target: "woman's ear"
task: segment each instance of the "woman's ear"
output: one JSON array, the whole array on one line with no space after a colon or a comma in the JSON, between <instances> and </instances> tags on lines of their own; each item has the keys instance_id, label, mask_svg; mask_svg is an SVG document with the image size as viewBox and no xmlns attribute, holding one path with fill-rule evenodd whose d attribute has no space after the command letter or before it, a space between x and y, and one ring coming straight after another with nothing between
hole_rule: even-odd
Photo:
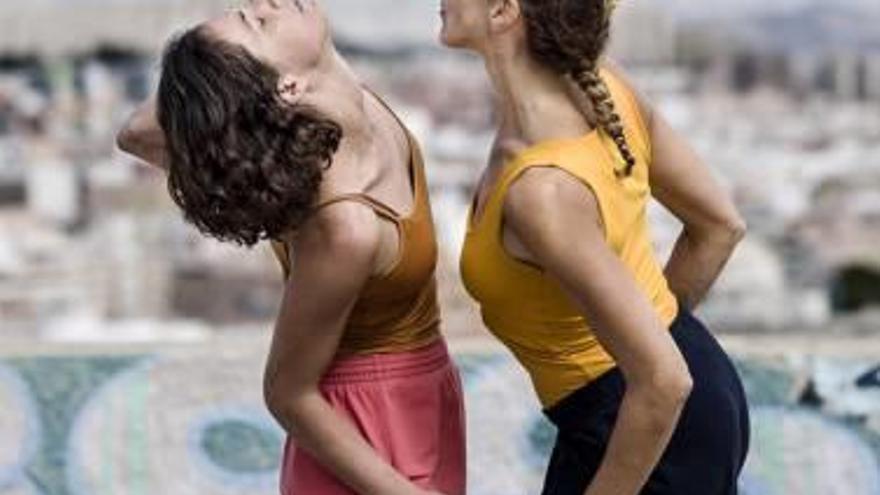
<instances>
[{"instance_id":1,"label":"woman's ear","mask_svg":"<svg viewBox=\"0 0 880 495\"><path fill-rule=\"evenodd\" d=\"M521 8L519 0L490 0L489 21L490 31L494 33L498 33L506 31L517 25L521 18Z\"/></svg>"},{"instance_id":2,"label":"woman's ear","mask_svg":"<svg viewBox=\"0 0 880 495\"><path fill-rule=\"evenodd\" d=\"M308 87L308 83L306 79L289 74L285 74L279 78L276 90L280 98L288 104L293 105L299 103L305 94Z\"/></svg>"}]
</instances>

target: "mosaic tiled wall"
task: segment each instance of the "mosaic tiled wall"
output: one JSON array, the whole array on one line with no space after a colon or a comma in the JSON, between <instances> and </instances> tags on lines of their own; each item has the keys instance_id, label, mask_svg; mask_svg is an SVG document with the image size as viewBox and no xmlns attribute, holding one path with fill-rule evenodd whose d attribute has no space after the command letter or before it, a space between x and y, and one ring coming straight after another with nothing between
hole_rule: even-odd
<instances>
[{"instance_id":1,"label":"mosaic tiled wall","mask_svg":"<svg viewBox=\"0 0 880 495\"><path fill-rule=\"evenodd\" d=\"M258 352L164 352L130 355L12 357L0 360L0 495L248 495L275 494L282 434L262 407L259 388L262 357ZM812 385L804 387L803 378L781 363L741 359L739 363L753 407L752 451L742 481L744 495L880 495L880 444L877 427L880 416L880 375L870 362L818 360L813 365ZM474 495L522 495L538 493L554 430L542 419L526 378L506 355L488 352L456 355L464 376L468 403L470 491Z\"/></svg>"}]
</instances>

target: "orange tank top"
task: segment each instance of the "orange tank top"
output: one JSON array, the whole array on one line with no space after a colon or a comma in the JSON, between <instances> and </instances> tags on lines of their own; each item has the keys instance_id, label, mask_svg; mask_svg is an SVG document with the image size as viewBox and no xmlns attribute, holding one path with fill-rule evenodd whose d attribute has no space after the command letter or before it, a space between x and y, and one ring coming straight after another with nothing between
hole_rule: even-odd
<instances>
[{"instance_id":1,"label":"orange tank top","mask_svg":"<svg viewBox=\"0 0 880 495\"><path fill-rule=\"evenodd\" d=\"M318 208L342 201L356 201L371 207L377 215L391 222L397 227L400 243L398 257L389 272L371 277L364 287L348 319L338 350L339 355L399 352L415 349L429 344L439 338L440 315L436 288L435 269L437 261L437 248L424 168L424 162L417 143L406 127L398 120L405 132L410 150L409 168L413 195L413 208L410 214L403 216L386 204L365 194L351 194L339 196L323 202ZM288 247L285 243L272 240L271 245L286 279L294 267L290 267Z\"/></svg>"},{"instance_id":2,"label":"orange tank top","mask_svg":"<svg viewBox=\"0 0 880 495\"><path fill-rule=\"evenodd\" d=\"M649 172L651 156L650 135L641 118L634 96L624 84L609 72L603 70L602 75L609 88L617 110L623 120L627 139L637 158L637 163L630 176L618 177L615 172L622 167L623 160L612 140L602 132L596 130L578 138L550 140L536 144L517 154L504 168L495 186L488 194L485 207L478 219L469 214L469 225L461 258L462 278L469 293L480 303L483 320L489 329L508 347L527 370L543 406L549 407L613 367L615 362L598 341L582 313L557 283L534 266L519 261L508 254L501 242L503 204L507 189L522 173L534 166L552 166L565 170L593 191L599 204L607 243L629 270L666 325L672 322L678 311L677 300L669 288L661 266L654 253L646 213L647 202L650 198Z\"/></svg>"}]
</instances>

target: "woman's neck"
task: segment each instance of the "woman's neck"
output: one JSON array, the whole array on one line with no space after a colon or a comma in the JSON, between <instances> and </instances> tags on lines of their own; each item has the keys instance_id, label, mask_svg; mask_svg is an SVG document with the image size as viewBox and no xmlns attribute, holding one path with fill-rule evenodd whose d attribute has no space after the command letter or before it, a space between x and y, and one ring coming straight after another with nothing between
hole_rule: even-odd
<instances>
[{"instance_id":1,"label":"woman's neck","mask_svg":"<svg viewBox=\"0 0 880 495\"><path fill-rule=\"evenodd\" d=\"M383 141L381 127L376 120L375 113L368 110L369 103L365 95L363 84L345 60L336 53L322 68L320 76L318 93L315 99L320 113L340 126L343 136L333 157L333 165L325 172L322 184L322 194L333 196L343 191L358 190L373 179L377 172L367 165L373 163L382 163Z\"/></svg>"},{"instance_id":2,"label":"woman's neck","mask_svg":"<svg viewBox=\"0 0 880 495\"><path fill-rule=\"evenodd\" d=\"M499 113L499 137L503 140L516 140L528 145L548 139L585 135L591 129L576 101L571 83L559 74L540 64L529 55L524 47L517 47L515 43L506 43L500 41L482 52L485 64L495 92L496 102Z\"/></svg>"},{"instance_id":3,"label":"woman's neck","mask_svg":"<svg viewBox=\"0 0 880 495\"><path fill-rule=\"evenodd\" d=\"M343 135L337 154L344 156L364 156L373 149L377 137L376 126L368 113L362 83L344 59L335 53L322 73L322 89L323 99L326 103L322 105L322 113L335 122L341 127Z\"/></svg>"}]
</instances>

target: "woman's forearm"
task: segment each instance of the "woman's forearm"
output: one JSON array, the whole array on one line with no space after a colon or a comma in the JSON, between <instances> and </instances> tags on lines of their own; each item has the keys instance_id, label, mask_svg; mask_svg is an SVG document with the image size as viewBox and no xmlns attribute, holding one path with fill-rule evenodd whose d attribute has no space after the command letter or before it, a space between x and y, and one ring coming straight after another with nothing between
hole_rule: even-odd
<instances>
[{"instance_id":1,"label":"woman's forearm","mask_svg":"<svg viewBox=\"0 0 880 495\"><path fill-rule=\"evenodd\" d=\"M679 236L665 269L665 274L671 290L684 305L691 309L695 308L705 296L728 261L735 247L745 234L745 226L736 225L727 227L721 227L698 234L685 228Z\"/></svg>"},{"instance_id":2,"label":"woman's forearm","mask_svg":"<svg viewBox=\"0 0 880 495\"><path fill-rule=\"evenodd\" d=\"M366 495L412 495L425 493L378 456L376 452L363 438L350 422L331 407L318 391L314 391L289 402L281 407L270 408L281 425L292 437L297 447L305 450L327 469L356 492Z\"/></svg>"},{"instance_id":3,"label":"woman's forearm","mask_svg":"<svg viewBox=\"0 0 880 495\"><path fill-rule=\"evenodd\" d=\"M663 389L646 390L628 389L621 404L614 429L601 464L597 472L586 491L586 495L636 495L640 491L660 459L674 431L683 407L690 390L690 382L686 381Z\"/></svg>"}]
</instances>

